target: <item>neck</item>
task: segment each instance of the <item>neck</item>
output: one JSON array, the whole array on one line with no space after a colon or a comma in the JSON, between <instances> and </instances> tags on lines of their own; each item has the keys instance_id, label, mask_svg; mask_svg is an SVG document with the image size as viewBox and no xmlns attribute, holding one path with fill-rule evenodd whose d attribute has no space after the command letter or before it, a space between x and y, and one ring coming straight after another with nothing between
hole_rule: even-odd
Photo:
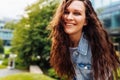
<instances>
[{"instance_id":1,"label":"neck","mask_svg":"<svg viewBox=\"0 0 120 80\"><path fill-rule=\"evenodd\" d=\"M77 47L79 43L79 41L81 37L82 33L78 35L71 35L69 36L71 40L70 48L71 47Z\"/></svg>"}]
</instances>

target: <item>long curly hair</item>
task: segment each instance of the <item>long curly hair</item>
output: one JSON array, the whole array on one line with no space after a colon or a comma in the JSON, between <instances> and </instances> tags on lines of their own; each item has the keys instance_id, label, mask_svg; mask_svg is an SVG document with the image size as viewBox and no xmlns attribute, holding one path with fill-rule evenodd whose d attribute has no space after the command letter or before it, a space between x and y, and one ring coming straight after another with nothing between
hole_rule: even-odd
<instances>
[{"instance_id":1,"label":"long curly hair","mask_svg":"<svg viewBox=\"0 0 120 80\"><path fill-rule=\"evenodd\" d=\"M86 10L85 12L86 14L87 25L83 27L83 31L86 36L89 43L91 47L92 55L92 61L91 59L92 64L93 76L95 80L106 80L106 76L107 78L109 75L109 80L112 80L113 72L115 72L117 78L117 72L116 70L120 63L118 58L115 52L114 46L113 45L105 29L104 29L102 24L98 18L96 13L91 4L90 0L78 0L81 1L84 3ZM70 79L71 77L72 79L75 74L75 73L71 60L70 55L69 48L71 41L68 35L64 32L63 25L64 24L63 15L66 8L70 5L73 0L63 0L62 2L57 9L55 14L49 26L52 28L51 35L52 44L51 48L50 59L50 63L51 65L55 70L60 77L66 76Z\"/></svg>"}]
</instances>

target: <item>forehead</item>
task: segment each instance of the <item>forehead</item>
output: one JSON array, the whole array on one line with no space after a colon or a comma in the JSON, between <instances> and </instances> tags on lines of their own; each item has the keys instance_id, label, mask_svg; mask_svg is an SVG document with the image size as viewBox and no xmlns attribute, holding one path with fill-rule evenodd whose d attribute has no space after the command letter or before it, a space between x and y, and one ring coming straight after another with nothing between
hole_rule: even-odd
<instances>
[{"instance_id":1,"label":"forehead","mask_svg":"<svg viewBox=\"0 0 120 80\"><path fill-rule=\"evenodd\" d=\"M82 11L80 10L85 10L85 7L83 1L75 0L73 0L70 4L66 9L69 9L67 10L72 9L79 10Z\"/></svg>"}]
</instances>

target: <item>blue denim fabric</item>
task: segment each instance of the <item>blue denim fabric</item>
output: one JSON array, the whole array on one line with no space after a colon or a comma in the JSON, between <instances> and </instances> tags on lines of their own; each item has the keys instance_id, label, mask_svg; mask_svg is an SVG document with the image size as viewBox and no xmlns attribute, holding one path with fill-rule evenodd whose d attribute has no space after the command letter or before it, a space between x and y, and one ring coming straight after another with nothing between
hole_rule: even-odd
<instances>
[{"instance_id":1,"label":"blue denim fabric","mask_svg":"<svg viewBox=\"0 0 120 80\"><path fill-rule=\"evenodd\" d=\"M92 56L91 52L91 48L88 42L85 37L84 33L83 33L79 42L79 43L78 47L74 48L70 48L71 58L71 59L73 63L76 75L74 79L75 80L93 80L92 72L91 67L91 56Z\"/></svg>"},{"instance_id":2,"label":"blue denim fabric","mask_svg":"<svg viewBox=\"0 0 120 80\"><path fill-rule=\"evenodd\" d=\"M88 41L84 38L84 36L85 38L84 33L82 33L81 39L80 39L78 47L78 52L83 55L87 55L87 53L92 52L91 51L90 49L89 52L88 51L88 47L89 47Z\"/></svg>"}]
</instances>

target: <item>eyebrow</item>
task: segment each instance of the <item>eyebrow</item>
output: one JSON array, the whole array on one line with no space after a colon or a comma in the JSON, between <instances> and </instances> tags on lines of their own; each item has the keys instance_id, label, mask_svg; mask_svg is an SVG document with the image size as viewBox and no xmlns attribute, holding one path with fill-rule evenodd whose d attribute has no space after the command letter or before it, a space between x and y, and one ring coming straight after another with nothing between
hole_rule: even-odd
<instances>
[{"instance_id":1,"label":"eyebrow","mask_svg":"<svg viewBox=\"0 0 120 80\"><path fill-rule=\"evenodd\" d=\"M75 9L74 11L82 12L82 10L77 10Z\"/></svg>"},{"instance_id":2,"label":"eyebrow","mask_svg":"<svg viewBox=\"0 0 120 80\"><path fill-rule=\"evenodd\" d=\"M73 11L82 12L81 8L80 10L74 9L75 10ZM66 8L65 11L69 11L70 10Z\"/></svg>"}]
</instances>

